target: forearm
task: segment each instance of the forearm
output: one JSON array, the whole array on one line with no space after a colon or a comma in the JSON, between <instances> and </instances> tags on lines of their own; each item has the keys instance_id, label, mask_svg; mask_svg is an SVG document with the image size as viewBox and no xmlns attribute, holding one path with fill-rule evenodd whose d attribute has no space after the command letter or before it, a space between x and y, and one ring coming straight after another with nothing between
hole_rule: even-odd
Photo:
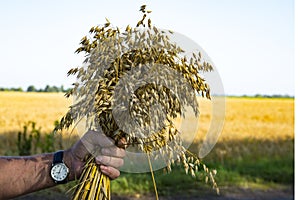
<instances>
[{"instance_id":1,"label":"forearm","mask_svg":"<svg viewBox=\"0 0 300 200\"><path fill-rule=\"evenodd\" d=\"M54 153L48 153L39 155L23 157L0 157L0 199L7 199L30 193L36 191L54 186L57 185L56 184L50 175L53 161ZM123 165L123 158L125 155L124 149L116 147L111 139L107 138L104 134L96 134L92 131L89 131L84 137L84 139L80 140L69 149L64 151L63 156L63 160L70 172L67 178L68 181L73 181L75 177L79 178L85 164L84 160L89 154L89 152L94 152L94 148L99 149L99 146L102 147L102 151L103 155L99 154L96 158L96 162L100 167L101 171L112 179L116 178L120 175L120 171L117 168Z\"/></svg>"},{"instance_id":2,"label":"forearm","mask_svg":"<svg viewBox=\"0 0 300 200\"><path fill-rule=\"evenodd\" d=\"M55 185L54 181L51 179L50 174L51 165L53 158L53 152L48 154L44 154L32 156L20 157L0 157L0 199L12 198L18 196L50 187Z\"/></svg>"}]
</instances>

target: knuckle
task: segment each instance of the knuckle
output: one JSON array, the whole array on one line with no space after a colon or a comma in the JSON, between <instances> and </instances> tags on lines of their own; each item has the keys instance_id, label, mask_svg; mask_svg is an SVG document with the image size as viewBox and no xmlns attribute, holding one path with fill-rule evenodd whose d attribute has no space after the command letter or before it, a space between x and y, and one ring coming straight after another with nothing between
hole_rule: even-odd
<instances>
[{"instance_id":1,"label":"knuckle","mask_svg":"<svg viewBox=\"0 0 300 200\"><path fill-rule=\"evenodd\" d=\"M101 151L102 154L105 155L109 154L110 152L111 151L107 148L102 148Z\"/></svg>"}]
</instances>

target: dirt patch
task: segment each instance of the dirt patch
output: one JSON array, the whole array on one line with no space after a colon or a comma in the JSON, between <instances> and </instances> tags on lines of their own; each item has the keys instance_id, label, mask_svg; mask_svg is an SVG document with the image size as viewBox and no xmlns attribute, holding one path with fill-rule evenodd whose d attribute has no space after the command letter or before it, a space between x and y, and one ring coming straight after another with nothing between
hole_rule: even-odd
<instances>
[{"instance_id":1,"label":"dirt patch","mask_svg":"<svg viewBox=\"0 0 300 200\"><path fill-rule=\"evenodd\" d=\"M205 190L194 191L192 192L188 192L185 194L168 195L162 196L161 194L159 200L183 200L187 199L192 200L294 200L294 187L291 186L284 189L275 189L263 190L243 188L232 188L234 187L226 188L221 189L222 194L218 195L213 192ZM58 191L48 190L46 192L42 191L26 195L15 199L18 200L61 200L70 199L70 197ZM141 195L131 196L119 196L113 193L112 200L154 200L156 196L152 195L142 196Z\"/></svg>"},{"instance_id":2,"label":"dirt patch","mask_svg":"<svg viewBox=\"0 0 300 200\"><path fill-rule=\"evenodd\" d=\"M275 190L276 189L268 190L257 190L241 188L222 188L222 193L219 195L209 192L205 191L201 191L197 194L194 192L191 194L172 195L166 196L160 196L159 200L183 200L187 199L192 200L294 200L294 190L292 187L287 189ZM130 197L126 197L114 196L113 199L116 200L154 200L156 196L148 196Z\"/></svg>"}]
</instances>

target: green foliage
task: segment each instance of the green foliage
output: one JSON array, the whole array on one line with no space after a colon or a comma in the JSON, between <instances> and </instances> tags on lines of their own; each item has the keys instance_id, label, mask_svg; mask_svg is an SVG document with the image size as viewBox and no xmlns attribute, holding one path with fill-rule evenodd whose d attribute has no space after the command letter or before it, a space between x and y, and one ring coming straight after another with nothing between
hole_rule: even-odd
<instances>
[{"instance_id":1,"label":"green foliage","mask_svg":"<svg viewBox=\"0 0 300 200\"><path fill-rule=\"evenodd\" d=\"M27 125L24 125L23 130L23 132L18 132L18 139L17 144L19 152L19 155L23 156L24 155L30 155L31 149L32 137L32 133L29 133L29 137L27 137L27 133L28 127Z\"/></svg>"},{"instance_id":2,"label":"green foliage","mask_svg":"<svg viewBox=\"0 0 300 200\"><path fill-rule=\"evenodd\" d=\"M256 140L226 141L217 144L215 148L204 160L208 167L214 166L217 169L216 180L219 184L221 194L222 188L233 187L249 187L255 189L283 188L294 184L294 139L284 139L279 141L271 140L260 141ZM173 167L172 173L166 174L161 170L155 171L155 176L156 182L160 195L173 195L181 193L190 194L197 192L205 193L210 190L205 190L208 186L198 181L192 181L192 179L204 179L205 177L198 173L195 178L185 175L184 171L178 167ZM118 195L130 195L151 193L153 190L150 173L138 174L122 173L119 178L112 182L112 191L117 191ZM220 154L221 150L228 152L224 154Z\"/></svg>"},{"instance_id":3,"label":"green foliage","mask_svg":"<svg viewBox=\"0 0 300 200\"><path fill-rule=\"evenodd\" d=\"M12 87L13 88L8 88L0 87L0 91L14 91L21 92L24 90L20 87L16 88Z\"/></svg>"},{"instance_id":4,"label":"green foliage","mask_svg":"<svg viewBox=\"0 0 300 200\"><path fill-rule=\"evenodd\" d=\"M29 92L66 92L70 89L64 89L64 86L63 85L59 86L61 87L55 86L46 85L44 89L37 89L35 86L32 85L28 86L28 87L26 91Z\"/></svg>"},{"instance_id":5,"label":"green foliage","mask_svg":"<svg viewBox=\"0 0 300 200\"><path fill-rule=\"evenodd\" d=\"M46 85L44 89L40 88L40 89L37 88L33 85L29 85L25 91L28 92L67 92L71 89L65 89L63 85L59 86L61 87L55 86ZM21 87L13 88L15 87L10 88L0 87L0 91L9 91L18 92L22 92L24 91Z\"/></svg>"},{"instance_id":6,"label":"green foliage","mask_svg":"<svg viewBox=\"0 0 300 200\"><path fill-rule=\"evenodd\" d=\"M174 166L172 169L172 173L168 173L163 169L155 171L155 178L159 195L166 196L176 196L183 193L186 195L197 193L200 191L205 190L214 194L215 195L214 191L210 190L210 186L206 185L202 176L199 175L203 173L196 173L196 177L187 176L184 170L179 166ZM153 191L153 184L151 178L151 173L142 173L138 174L128 173L121 173L120 177L112 182L112 190L119 195L124 195L135 196L151 194Z\"/></svg>"},{"instance_id":7,"label":"green foliage","mask_svg":"<svg viewBox=\"0 0 300 200\"><path fill-rule=\"evenodd\" d=\"M61 144L58 146L62 147L62 138L59 138L59 141L56 141L57 137L52 133L47 133L41 134L41 127L37 128L35 122L29 121L23 127L23 132L19 131L18 134L17 143L18 151L19 155L23 156L28 155L36 154L38 153L51 152L55 151L55 143Z\"/></svg>"},{"instance_id":8,"label":"green foliage","mask_svg":"<svg viewBox=\"0 0 300 200\"><path fill-rule=\"evenodd\" d=\"M36 86L30 85L29 87L28 85L27 92L34 92L38 90L34 87Z\"/></svg>"},{"instance_id":9,"label":"green foliage","mask_svg":"<svg viewBox=\"0 0 300 200\"><path fill-rule=\"evenodd\" d=\"M44 92L62 92L59 90L61 89L55 86L52 86L52 87L48 85L47 84L44 90Z\"/></svg>"},{"instance_id":10,"label":"green foliage","mask_svg":"<svg viewBox=\"0 0 300 200\"><path fill-rule=\"evenodd\" d=\"M258 184L276 183L279 184L294 184L294 139L287 139L275 141L269 140L261 141L248 139L250 140L238 141L230 141L222 143L218 143L215 148L204 160L210 166L215 166L218 172L216 177L217 181L225 185L231 184L235 185L252 182ZM220 152L226 152L221 155Z\"/></svg>"}]
</instances>

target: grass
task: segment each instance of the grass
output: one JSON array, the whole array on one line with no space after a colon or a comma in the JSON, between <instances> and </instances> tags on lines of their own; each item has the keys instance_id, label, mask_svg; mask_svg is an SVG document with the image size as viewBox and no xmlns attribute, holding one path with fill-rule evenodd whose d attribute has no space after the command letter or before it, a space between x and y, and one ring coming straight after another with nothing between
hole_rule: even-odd
<instances>
[{"instance_id":1,"label":"grass","mask_svg":"<svg viewBox=\"0 0 300 200\"><path fill-rule=\"evenodd\" d=\"M176 169L170 174L165 173L161 170L155 172L155 177L159 195L167 196L171 194L176 194L176 190L179 194L183 191L190 191L201 188L201 184L203 187L203 182L198 181L191 177L186 175L183 170ZM150 173L137 174L133 174L123 173L120 178L117 179L112 182L112 191L119 191L117 195L143 195L151 193L155 194L154 193L153 183L152 182Z\"/></svg>"},{"instance_id":2,"label":"grass","mask_svg":"<svg viewBox=\"0 0 300 200\"><path fill-rule=\"evenodd\" d=\"M220 187L222 192L222 188L227 187L238 187L258 189L264 190L277 188L281 188L285 186L292 186L294 183L294 167L293 140L286 140L279 143L272 143L272 141L265 141L264 143L253 141L238 141L238 145L244 145L249 150L254 153L256 148L258 147L262 150L264 147L269 148L273 145L278 147L287 148L287 151L285 155L276 155L276 152L270 153L262 153L254 155L250 153L242 157L235 158L230 156L224 156L223 160L217 157L217 153L214 149L203 161L211 168L215 168L218 172L216 178L216 180ZM169 195L183 192L192 194L200 190L212 191L209 185L205 185L204 178L200 179L199 173L196 179L186 175L184 171L181 167L175 167L171 173L167 174L160 170L155 173L156 182L160 195ZM153 188L151 180L151 176L149 173L141 174L133 174L123 173L120 178L112 182L113 191L118 191L118 194L123 195L128 195L137 194L142 195L146 193L153 192ZM228 145L237 145L235 142L230 144L218 144L217 147ZM239 152L239 154L243 154L243 152Z\"/></svg>"},{"instance_id":3,"label":"grass","mask_svg":"<svg viewBox=\"0 0 300 200\"><path fill-rule=\"evenodd\" d=\"M284 140L275 142L271 141L238 141L225 144L217 144L216 148L221 148L226 145L235 146L243 146L243 150L238 151L239 156L233 157L230 155L223 155L223 158L216 159L218 152L213 150L210 155L205 158L204 162L210 166L214 166L218 171L217 182L218 182L224 185L247 185L247 182L255 183L270 184L276 183L281 184L288 184L292 185L294 182L294 140L291 139ZM283 148L280 150L277 148ZM282 149L285 149L284 153Z\"/></svg>"},{"instance_id":4,"label":"grass","mask_svg":"<svg viewBox=\"0 0 300 200\"><path fill-rule=\"evenodd\" d=\"M294 186L294 99L258 98L239 98L231 97L226 99L226 117L222 132L215 147L204 159L204 163L212 169L215 168L218 172L216 178L218 184L221 188L221 194L224 187L240 187L264 189L273 188L279 188L283 186ZM16 144L17 131L21 131L24 123L31 120L37 122L37 125L42 127L42 132L48 132L52 130L54 121L57 120L64 114L71 102L63 97L62 93L45 94L35 93L22 93L0 92L0 154L5 155L14 155L17 153L15 144ZM155 172L155 176L160 195L169 195L175 191L179 193L194 193L200 191L204 192L212 190L198 176L197 180L185 174L182 168L175 167L171 174L166 174L161 170ZM123 194L136 196L150 193L154 194L150 173L140 174L133 174L123 173L120 177L112 182L112 191L118 194L123 195ZM197 141L201 141L205 135L209 127L211 118L210 112L211 106L209 101L201 101L201 106L200 127L198 131ZM65 147L73 143L75 139L64 137ZM193 150L197 149L197 142L194 142L189 149Z\"/></svg>"}]
</instances>

